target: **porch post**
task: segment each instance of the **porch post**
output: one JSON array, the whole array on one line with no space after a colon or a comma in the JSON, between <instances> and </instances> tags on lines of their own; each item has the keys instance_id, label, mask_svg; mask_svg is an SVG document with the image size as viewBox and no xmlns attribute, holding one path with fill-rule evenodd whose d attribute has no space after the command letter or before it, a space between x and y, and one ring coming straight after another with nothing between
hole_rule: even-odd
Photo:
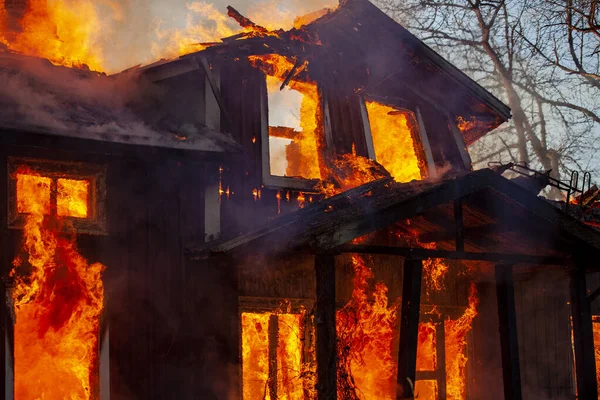
<instances>
[{"instance_id":1,"label":"porch post","mask_svg":"<svg viewBox=\"0 0 600 400\"><path fill-rule=\"evenodd\" d=\"M317 371L317 400L335 400L337 396L336 378L337 374L336 333L336 314L335 291L335 256L332 254L316 254L315 259L316 289L316 349Z\"/></svg>"},{"instance_id":2,"label":"porch post","mask_svg":"<svg viewBox=\"0 0 600 400\"><path fill-rule=\"evenodd\" d=\"M396 400L414 398L414 390L416 370L416 364L418 337L418 329L420 309L420 303L422 272L423 265L421 260L407 259L404 262L403 273L403 280L400 329L398 364L397 387Z\"/></svg>"},{"instance_id":3,"label":"porch post","mask_svg":"<svg viewBox=\"0 0 600 400\"><path fill-rule=\"evenodd\" d=\"M496 287L497 297L502 363L504 390L504 398L507 400L522 400L519 356L516 311L514 293L513 266L500 264L495 266Z\"/></svg>"},{"instance_id":4,"label":"porch post","mask_svg":"<svg viewBox=\"0 0 600 400\"><path fill-rule=\"evenodd\" d=\"M582 399L598 399L598 393L596 377L594 344L592 318L590 306L587 296L586 278L584 268L580 265L575 265L574 269L571 273L570 287L571 297L570 301L572 318L575 358L577 389L578 397Z\"/></svg>"}]
</instances>

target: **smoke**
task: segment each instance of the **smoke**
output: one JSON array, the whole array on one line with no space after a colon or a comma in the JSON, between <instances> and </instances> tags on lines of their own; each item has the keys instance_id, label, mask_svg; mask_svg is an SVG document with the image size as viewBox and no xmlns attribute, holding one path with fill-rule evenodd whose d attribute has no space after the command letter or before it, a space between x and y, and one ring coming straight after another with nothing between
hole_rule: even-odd
<instances>
[{"instance_id":1,"label":"smoke","mask_svg":"<svg viewBox=\"0 0 600 400\"><path fill-rule=\"evenodd\" d=\"M218 41L222 38L240 32L241 28L227 15L227 6L231 5L257 23L271 29L291 29L296 17L325 8L336 8L339 0L224 0L191 2L183 0L166 1L162 0L154 0L149 3L143 0L111 0L99 9L104 29L100 34L100 44L105 62L105 70L109 72L118 72L133 65L149 63L157 59L175 57L184 52L197 50L192 45L196 43Z\"/></svg>"},{"instance_id":2,"label":"smoke","mask_svg":"<svg viewBox=\"0 0 600 400\"><path fill-rule=\"evenodd\" d=\"M54 66L45 60L19 56L8 56L0 59L0 86L4 88L0 95L0 125L5 128L19 129L108 141L125 142L132 141L149 145L191 146L211 151L219 151L233 144L232 139L214 132L202 130L200 125L174 121L167 115L160 119L147 118L161 106L159 99L165 94L162 88L127 74L111 77L102 74ZM178 141L183 136L188 140Z\"/></svg>"}]
</instances>

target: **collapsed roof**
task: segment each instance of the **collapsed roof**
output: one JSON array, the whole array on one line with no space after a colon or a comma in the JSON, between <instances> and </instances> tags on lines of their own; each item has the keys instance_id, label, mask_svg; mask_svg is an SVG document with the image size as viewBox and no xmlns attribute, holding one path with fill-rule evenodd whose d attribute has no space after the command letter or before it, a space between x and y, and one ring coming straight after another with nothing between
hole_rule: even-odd
<instances>
[{"instance_id":1,"label":"collapsed roof","mask_svg":"<svg viewBox=\"0 0 600 400\"><path fill-rule=\"evenodd\" d=\"M286 31L269 31L253 23L229 7L229 15L239 22L248 32L225 38L219 43L210 43L205 50L183 56L176 60L160 62L137 70L156 80L192 71L201 67L198 62L199 57L213 61L221 59L239 60L253 55L276 54L288 57L299 65L307 61L310 68L289 73L296 79L323 82L343 76L348 87L340 88L351 93L362 93L385 100L399 97L428 102L453 119L466 122L461 128L467 145L472 143L510 118L510 108L446 60L367 0L343 0L338 8L303 26Z\"/></svg>"},{"instance_id":2,"label":"collapsed roof","mask_svg":"<svg viewBox=\"0 0 600 400\"><path fill-rule=\"evenodd\" d=\"M44 59L0 52L0 85L3 89L0 93L0 129L107 142L216 153L235 150L237 146L229 137L199 124L183 123L160 111L160 89L127 74L111 77L99 73L56 66Z\"/></svg>"}]
</instances>

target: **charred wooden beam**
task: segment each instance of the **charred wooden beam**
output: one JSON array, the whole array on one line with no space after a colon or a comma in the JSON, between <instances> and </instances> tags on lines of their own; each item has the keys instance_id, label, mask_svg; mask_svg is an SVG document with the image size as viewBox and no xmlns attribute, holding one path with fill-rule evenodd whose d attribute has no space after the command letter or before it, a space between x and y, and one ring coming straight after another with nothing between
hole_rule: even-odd
<instances>
[{"instance_id":1,"label":"charred wooden beam","mask_svg":"<svg viewBox=\"0 0 600 400\"><path fill-rule=\"evenodd\" d=\"M570 287L571 297L570 301L572 318L577 388L578 397L582 399L598 399L598 394L595 365L595 356L593 330L591 310L587 295L585 269L581 266L577 264L575 268L571 273Z\"/></svg>"},{"instance_id":2,"label":"charred wooden beam","mask_svg":"<svg viewBox=\"0 0 600 400\"><path fill-rule=\"evenodd\" d=\"M337 252L344 253L375 254L392 255L396 255L401 257L426 259L431 258L496 262L550 265L557 265L564 266L567 262L566 258L551 256L541 256L514 254L473 252L438 250L432 250L420 248L409 248L390 246L362 245L346 244L336 248Z\"/></svg>"},{"instance_id":3,"label":"charred wooden beam","mask_svg":"<svg viewBox=\"0 0 600 400\"><path fill-rule=\"evenodd\" d=\"M248 18L242 15L241 13L231 6L226 7L228 11L227 15L235 20L241 27L252 30L256 32L265 33L270 32L265 28L261 26L256 24Z\"/></svg>"},{"instance_id":4,"label":"charred wooden beam","mask_svg":"<svg viewBox=\"0 0 600 400\"><path fill-rule=\"evenodd\" d=\"M282 84L280 87L280 91L284 89L294 77L298 71L299 68L303 65L304 61L304 59L300 57L298 57L295 62L292 68L287 75Z\"/></svg>"},{"instance_id":5,"label":"charred wooden beam","mask_svg":"<svg viewBox=\"0 0 600 400\"><path fill-rule=\"evenodd\" d=\"M317 400L335 400L337 396L336 374L337 376L336 324L335 281L335 256L332 254L316 254L315 259L316 291L316 316L315 320L316 330L317 386Z\"/></svg>"},{"instance_id":6,"label":"charred wooden beam","mask_svg":"<svg viewBox=\"0 0 600 400\"><path fill-rule=\"evenodd\" d=\"M278 337L279 332L278 327L278 319L277 315L271 315L269 319L268 331L269 343L269 350L268 389L270 393L270 398L277 399L277 359Z\"/></svg>"},{"instance_id":7,"label":"charred wooden beam","mask_svg":"<svg viewBox=\"0 0 600 400\"><path fill-rule=\"evenodd\" d=\"M512 265L496 265L495 269L499 324L501 347L504 393L505 400L522 400L517 328L516 311L514 293L514 285L512 269Z\"/></svg>"},{"instance_id":8,"label":"charred wooden beam","mask_svg":"<svg viewBox=\"0 0 600 400\"><path fill-rule=\"evenodd\" d=\"M224 100L221 94L220 88L213 74L208 61L207 57L200 57L198 62L198 58L194 58L199 65L203 68L205 75L208 80L209 84L217 102L227 124L228 131L232 129L233 123L230 115L226 108Z\"/></svg>"},{"instance_id":9,"label":"charred wooden beam","mask_svg":"<svg viewBox=\"0 0 600 400\"><path fill-rule=\"evenodd\" d=\"M599 296L600 298L600 287L599 287L593 291L588 297L588 300L590 303L597 299Z\"/></svg>"},{"instance_id":10,"label":"charred wooden beam","mask_svg":"<svg viewBox=\"0 0 600 400\"><path fill-rule=\"evenodd\" d=\"M438 323L436 325L436 344L437 366L436 376L438 387L438 400L446 400L447 396L446 379L446 363L445 340L445 320L443 319Z\"/></svg>"},{"instance_id":11,"label":"charred wooden beam","mask_svg":"<svg viewBox=\"0 0 600 400\"><path fill-rule=\"evenodd\" d=\"M407 259L404 263L400 329L398 364L397 387L396 400L414 398L414 386L416 375L416 364L420 308L420 303L422 272L423 265L422 260Z\"/></svg>"},{"instance_id":12,"label":"charred wooden beam","mask_svg":"<svg viewBox=\"0 0 600 400\"><path fill-rule=\"evenodd\" d=\"M282 138L289 139L293 139L297 138L300 133L294 129L289 127L275 126L270 126L269 129L269 136L272 137Z\"/></svg>"},{"instance_id":13,"label":"charred wooden beam","mask_svg":"<svg viewBox=\"0 0 600 400\"><path fill-rule=\"evenodd\" d=\"M463 212L463 208L462 199L455 199L454 202L454 208L455 230L455 247L457 252L461 252L464 251L464 229Z\"/></svg>"}]
</instances>

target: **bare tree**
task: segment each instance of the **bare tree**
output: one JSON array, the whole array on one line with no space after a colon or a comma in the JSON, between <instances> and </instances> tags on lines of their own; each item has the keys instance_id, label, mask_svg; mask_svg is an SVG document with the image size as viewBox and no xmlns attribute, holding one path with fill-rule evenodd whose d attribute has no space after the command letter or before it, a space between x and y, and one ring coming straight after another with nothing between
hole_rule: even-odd
<instances>
[{"instance_id":1,"label":"bare tree","mask_svg":"<svg viewBox=\"0 0 600 400\"><path fill-rule=\"evenodd\" d=\"M597 25L595 17L586 19L586 29L583 24L583 8L579 8L576 19L572 0L551 0L552 8L546 0L379 0L378 5L389 14L493 93L508 103L513 115L511 123L498 129L472 146L475 161L482 163L492 160L526 162L534 167L552 171L553 177L560 178L561 173L574 169L597 171L592 156L599 144L594 131L600 130L600 110L594 101L594 91L600 87L590 83L597 78L597 51L595 65L587 55L591 45L580 46L580 36L592 33L584 30ZM582 32L568 28L570 21ZM564 16L563 25L555 23ZM575 48L575 59L571 52L571 48ZM565 15L571 10L571 18Z\"/></svg>"}]
</instances>

